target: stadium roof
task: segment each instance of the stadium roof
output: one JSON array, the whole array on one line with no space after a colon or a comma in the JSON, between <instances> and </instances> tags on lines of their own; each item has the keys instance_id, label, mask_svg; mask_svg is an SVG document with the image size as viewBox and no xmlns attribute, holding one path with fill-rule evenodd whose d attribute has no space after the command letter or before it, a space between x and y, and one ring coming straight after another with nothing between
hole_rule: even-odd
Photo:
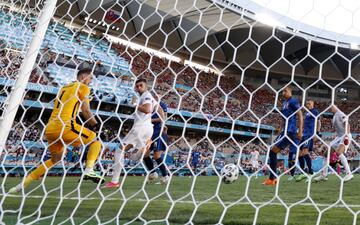
<instances>
[{"instance_id":1,"label":"stadium roof","mask_svg":"<svg viewBox=\"0 0 360 225\"><path fill-rule=\"evenodd\" d=\"M226 72L235 74L247 69L275 72L282 74L290 74L294 68L296 74L300 74L306 77L318 77L320 70L324 77L335 79L342 79L350 74L359 80L360 56L356 57L359 52L357 49L351 49L348 43L336 43L332 40L321 38L315 35L293 30L287 27L271 26L259 22L254 13L236 4L224 4L229 1L219 1L222 5L207 0L168 0L164 1L152 0L125 0L121 1L109 0L98 1L74 0L58 0L57 17L94 29L102 33L106 32L110 34L191 60L226 70ZM116 20L118 14L120 18Z\"/></svg>"},{"instance_id":2,"label":"stadium roof","mask_svg":"<svg viewBox=\"0 0 360 225\"><path fill-rule=\"evenodd\" d=\"M359 19L360 15L360 1L352 0L345 1L321 0L312 1L312 0L297 1L281 0L230 0L245 6L247 10L250 10L258 15L261 14L265 14L272 18L276 18L279 22L285 26L324 38L350 44L358 47L360 34L360 23Z\"/></svg>"}]
</instances>

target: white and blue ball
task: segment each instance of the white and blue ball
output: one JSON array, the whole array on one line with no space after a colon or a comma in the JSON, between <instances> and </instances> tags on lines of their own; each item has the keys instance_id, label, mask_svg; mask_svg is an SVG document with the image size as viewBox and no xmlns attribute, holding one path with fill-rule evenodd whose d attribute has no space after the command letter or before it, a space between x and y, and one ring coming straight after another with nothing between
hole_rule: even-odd
<instances>
[{"instance_id":1,"label":"white and blue ball","mask_svg":"<svg viewBox=\"0 0 360 225\"><path fill-rule=\"evenodd\" d=\"M228 184L232 183L238 179L239 175L239 168L234 164L227 164L221 169L221 173L222 181L227 184Z\"/></svg>"}]
</instances>

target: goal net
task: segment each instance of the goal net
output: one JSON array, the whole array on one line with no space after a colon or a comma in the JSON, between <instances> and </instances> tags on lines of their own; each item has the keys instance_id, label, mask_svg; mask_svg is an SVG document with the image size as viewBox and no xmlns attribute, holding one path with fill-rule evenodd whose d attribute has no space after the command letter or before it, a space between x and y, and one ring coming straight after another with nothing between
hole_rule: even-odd
<instances>
[{"instance_id":1,"label":"goal net","mask_svg":"<svg viewBox=\"0 0 360 225\"><path fill-rule=\"evenodd\" d=\"M360 206L358 169L360 160L359 53L357 11L360 5L328 1L299 5L290 2L279 4L275 1L197 0L176 0L158 1L152 0L94 1L76 0L31 1L5 0L0 2L0 152L1 166L0 221L4 224L357 224ZM136 123L144 117L149 121L152 115L151 133L160 132L149 141L145 138L149 125L142 127ZM145 79L149 94L146 98L138 84L139 79ZM87 84L81 73L89 70L93 76L92 82ZM78 85L71 96L65 95L74 85ZM330 30L332 24L338 24L339 31ZM65 110L74 102L72 114ZM240 171L228 170L234 164ZM130 143L136 143L128 150L123 150ZM129 134L139 139L129 141ZM72 123L63 120L67 116L71 119ZM275 5L280 5L280 11L275 11ZM120 180L113 179L120 172ZM51 116L53 111L58 110L58 114ZM57 125L48 125L55 120Z\"/></svg>"}]
</instances>

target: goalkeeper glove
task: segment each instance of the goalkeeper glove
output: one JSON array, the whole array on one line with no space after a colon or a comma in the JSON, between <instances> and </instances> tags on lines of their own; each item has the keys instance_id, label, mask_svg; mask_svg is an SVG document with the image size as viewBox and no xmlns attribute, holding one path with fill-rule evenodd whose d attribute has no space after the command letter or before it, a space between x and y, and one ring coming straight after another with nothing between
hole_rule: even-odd
<instances>
[{"instance_id":1,"label":"goalkeeper glove","mask_svg":"<svg viewBox=\"0 0 360 225\"><path fill-rule=\"evenodd\" d=\"M95 132L96 133L98 137L100 137L101 140L106 141L107 139L107 135L106 137L105 133L100 131L100 124L98 123L94 125L91 127L91 130Z\"/></svg>"},{"instance_id":2,"label":"goalkeeper glove","mask_svg":"<svg viewBox=\"0 0 360 225\"><path fill-rule=\"evenodd\" d=\"M90 127L90 129L96 133L98 133L100 130L100 125L101 124L97 123L96 124Z\"/></svg>"}]
</instances>

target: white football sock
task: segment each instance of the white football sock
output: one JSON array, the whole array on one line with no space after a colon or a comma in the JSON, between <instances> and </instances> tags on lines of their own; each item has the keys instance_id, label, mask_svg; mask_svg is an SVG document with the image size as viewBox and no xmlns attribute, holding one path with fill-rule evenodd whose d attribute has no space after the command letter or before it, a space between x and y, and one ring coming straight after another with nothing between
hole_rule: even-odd
<instances>
[{"instance_id":1,"label":"white football sock","mask_svg":"<svg viewBox=\"0 0 360 225\"><path fill-rule=\"evenodd\" d=\"M113 168L113 173L111 182L116 183L118 183L120 178L121 171L123 166L123 162L124 152L123 150L119 150L115 151L115 158Z\"/></svg>"},{"instance_id":2,"label":"white football sock","mask_svg":"<svg viewBox=\"0 0 360 225\"><path fill-rule=\"evenodd\" d=\"M91 172L93 172L93 168L85 168L85 169L84 173L87 174Z\"/></svg>"},{"instance_id":3,"label":"white football sock","mask_svg":"<svg viewBox=\"0 0 360 225\"><path fill-rule=\"evenodd\" d=\"M323 167L324 165L324 167L322 171L322 175L325 177L327 177L328 173L328 163L326 159L324 159Z\"/></svg>"},{"instance_id":4,"label":"white football sock","mask_svg":"<svg viewBox=\"0 0 360 225\"><path fill-rule=\"evenodd\" d=\"M341 162L345 169L347 174L351 174L351 171L349 166L348 161L344 155L345 154L341 154L339 157L341 161Z\"/></svg>"}]
</instances>

